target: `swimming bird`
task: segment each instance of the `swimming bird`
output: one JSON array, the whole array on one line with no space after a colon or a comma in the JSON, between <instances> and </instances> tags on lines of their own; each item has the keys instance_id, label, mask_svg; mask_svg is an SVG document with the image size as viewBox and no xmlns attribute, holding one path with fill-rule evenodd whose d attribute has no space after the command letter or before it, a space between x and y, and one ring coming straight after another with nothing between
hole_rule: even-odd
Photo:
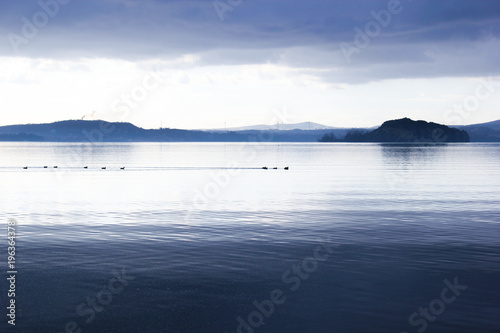
<instances>
[{"instance_id":1,"label":"swimming bird","mask_svg":"<svg viewBox=\"0 0 500 333\"><path fill-rule=\"evenodd\" d=\"M26 166L24 167L22 168L24 169L28 169L28 167Z\"/></svg>"},{"instance_id":2,"label":"swimming bird","mask_svg":"<svg viewBox=\"0 0 500 333\"><path fill-rule=\"evenodd\" d=\"M261 168L267 170L269 168L265 166Z\"/></svg>"},{"instance_id":3,"label":"swimming bird","mask_svg":"<svg viewBox=\"0 0 500 333\"><path fill-rule=\"evenodd\" d=\"M107 169L105 168L107 167L102 167L103 170Z\"/></svg>"},{"instance_id":4,"label":"swimming bird","mask_svg":"<svg viewBox=\"0 0 500 333\"><path fill-rule=\"evenodd\" d=\"M289 170L289 167L288 166L283 169L285 170Z\"/></svg>"},{"instance_id":5,"label":"swimming bird","mask_svg":"<svg viewBox=\"0 0 500 333\"><path fill-rule=\"evenodd\" d=\"M275 170L279 169L277 167L273 167L274 171Z\"/></svg>"},{"instance_id":6,"label":"swimming bird","mask_svg":"<svg viewBox=\"0 0 500 333\"><path fill-rule=\"evenodd\" d=\"M88 166L84 166L84 169L88 169Z\"/></svg>"},{"instance_id":7,"label":"swimming bird","mask_svg":"<svg viewBox=\"0 0 500 333\"><path fill-rule=\"evenodd\" d=\"M119 168L122 170L123 170L126 168L124 167Z\"/></svg>"},{"instance_id":8,"label":"swimming bird","mask_svg":"<svg viewBox=\"0 0 500 333\"><path fill-rule=\"evenodd\" d=\"M58 168L58 166L54 166L53 168Z\"/></svg>"},{"instance_id":9,"label":"swimming bird","mask_svg":"<svg viewBox=\"0 0 500 333\"><path fill-rule=\"evenodd\" d=\"M48 166L43 166L43 168L48 168Z\"/></svg>"}]
</instances>

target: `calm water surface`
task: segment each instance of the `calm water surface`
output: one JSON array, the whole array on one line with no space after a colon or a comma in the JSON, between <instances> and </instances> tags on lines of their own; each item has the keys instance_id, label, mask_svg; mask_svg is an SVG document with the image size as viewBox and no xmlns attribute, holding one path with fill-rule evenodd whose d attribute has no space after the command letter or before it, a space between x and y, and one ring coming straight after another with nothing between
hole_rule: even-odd
<instances>
[{"instance_id":1,"label":"calm water surface","mask_svg":"<svg viewBox=\"0 0 500 333\"><path fill-rule=\"evenodd\" d=\"M3 332L285 332L500 332L500 144L403 145L380 144L315 144L113 143L108 144L0 143L0 212L5 235L9 218L17 221L17 268L16 295L17 313L15 329L6 323L7 280L0 284ZM2 266L6 277L6 254Z\"/></svg>"}]
</instances>

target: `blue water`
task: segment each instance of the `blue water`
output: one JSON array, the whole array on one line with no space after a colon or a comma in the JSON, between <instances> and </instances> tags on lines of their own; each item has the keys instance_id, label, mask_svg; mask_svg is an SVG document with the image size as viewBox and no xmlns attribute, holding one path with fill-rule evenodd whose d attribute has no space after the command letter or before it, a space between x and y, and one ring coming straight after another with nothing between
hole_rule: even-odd
<instances>
[{"instance_id":1,"label":"blue water","mask_svg":"<svg viewBox=\"0 0 500 333\"><path fill-rule=\"evenodd\" d=\"M8 219L15 219L17 235L16 326L8 325L6 314L8 281L0 283L1 331L24 332L432 332L500 332L500 144L399 145L381 144L325 144L113 143L108 144L0 143L0 208L5 234ZM3 255L3 276L7 276L7 255Z\"/></svg>"}]
</instances>

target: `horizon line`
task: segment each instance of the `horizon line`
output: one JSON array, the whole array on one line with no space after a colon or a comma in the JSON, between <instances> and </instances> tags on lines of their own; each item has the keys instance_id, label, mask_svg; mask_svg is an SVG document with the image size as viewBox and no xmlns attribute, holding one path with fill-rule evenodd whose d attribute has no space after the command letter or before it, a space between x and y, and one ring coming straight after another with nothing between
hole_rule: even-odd
<instances>
[{"instance_id":1,"label":"horizon line","mask_svg":"<svg viewBox=\"0 0 500 333\"><path fill-rule=\"evenodd\" d=\"M57 120L49 122L33 123L26 123L20 124L20 123L0 125L0 127L32 125L41 125L50 124L68 121L85 121L89 122L94 121L100 121L110 123L115 123L130 124L136 127L146 130L174 129L177 130L200 131L244 131L246 127L269 126L281 126L303 124L312 123L326 127L330 127L331 128L302 129L305 130L324 130L347 129L368 129L381 126L383 122L377 125L363 127L355 126L332 126L319 123L312 121L308 121L293 123L267 124L260 124L237 126L231 126L226 129L220 128L195 128L187 129L189 128L159 127L142 127L129 121L110 121L102 119L65 119L63 120ZM450 124L437 123L451 127L455 127L476 125L499 121L500 119L496 119L477 123L448 125ZM403 118L390 119L385 121L402 119L407 118L415 120L409 117L401 117ZM294 129L281 129L277 128L272 130L285 131ZM422 119L417 119L414 121L418 121L422 120L428 122L434 122ZM269 129L260 129L262 130L271 130ZM251 128L246 130L252 130ZM255 130L260 130L258 129L252 129Z\"/></svg>"}]
</instances>

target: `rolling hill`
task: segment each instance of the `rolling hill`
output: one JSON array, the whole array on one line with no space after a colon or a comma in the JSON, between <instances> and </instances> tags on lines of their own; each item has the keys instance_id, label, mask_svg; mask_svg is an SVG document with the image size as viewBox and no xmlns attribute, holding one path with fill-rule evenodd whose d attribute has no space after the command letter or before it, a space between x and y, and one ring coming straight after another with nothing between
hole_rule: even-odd
<instances>
[{"instance_id":1,"label":"rolling hill","mask_svg":"<svg viewBox=\"0 0 500 333\"><path fill-rule=\"evenodd\" d=\"M334 128L314 123L305 123L280 125L280 131L275 127L265 125L251 126L228 130L188 130L164 128L160 129L143 129L130 123L118 122L109 122L98 120L68 120L51 123L41 124L10 125L0 127L0 141L37 141L60 142L316 142L323 137L328 139L325 141L364 140L399 140L409 133L402 134L400 139L391 136L386 124L385 129L372 131L373 133L361 139L359 135L365 135L373 129ZM466 130L472 142L500 142L500 120L491 122L464 126L453 126L458 130ZM415 132L411 140L431 140L422 127L420 134ZM457 134L447 128L445 130L450 140L461 141L465 138ZM316 128L308 130L309 126ZM358 139L352 136L358 135Z\"/></svg>"}]
</instances>

